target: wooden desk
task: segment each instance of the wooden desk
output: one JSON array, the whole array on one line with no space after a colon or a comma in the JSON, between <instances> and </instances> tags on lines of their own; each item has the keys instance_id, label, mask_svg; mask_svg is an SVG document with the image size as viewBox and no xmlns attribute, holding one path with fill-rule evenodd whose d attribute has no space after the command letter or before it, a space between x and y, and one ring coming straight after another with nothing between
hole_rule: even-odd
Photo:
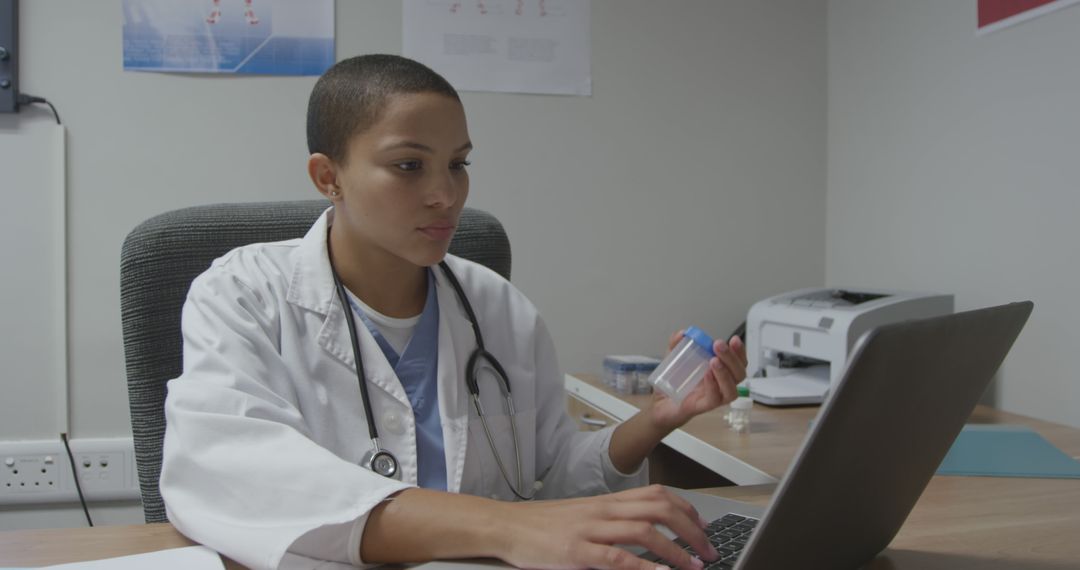
<instances>
[{"instance_id":1,"label":"wooden desk","mask_svg":"<svg viewBox=\"0 0 1080 570\"><path fill-rule=\"evenodd\" d=\"M1080 481L1061 479L1021 479L982 477L934 477L889 547L864 568L870 570L914 569L923 570L1060 570L1080 568ZM763 485L707 489L703 492L759 505L767 505L777 485Z\"/></svg>"},{"instance_id":2,"label":"wooden desk","mask_svg":"<svg viewBox=\"0 0 1080 570\"><path fill-rule=\"evenodd\" d=\"M1076 569L1080 557L1080 482L1075 480L935 477L889 548L869 565L868 570L918 569L923 570L1003 570L1007 569L1054 570ZM38 566L104 558L193 545L168 523L144 525L0 532L0 566ZM771 485L709 488L705 492L755 504L766 505L776 486ZM226 559L226 569L242 569L236 562Z\"/></svg>"},{"instance_id":3,"label":"wooden desk","mask_svg":"<svg viewBox=\"0 0 1080 570\"><path fill-rule=\"evenodd\" d=\"M752 413L751 435L739 435L730 430L720 410L694 418L691 422L665 439L664 444L739 485L750 485L774 483L783 475L808 430L810 421L817 415L819 407L770 408L756 405ZM619 421L623 421L651 404L652 395L627 396L615 394L603 385L599 377L587 374L566 375L566 388L569 395Z\"/></svg>"},{"instance_id":4,"label":"wooden desk","mask_svg":"<svg viewBox=\"0 0 1080 570\"><path fill-rule=\"evenodd\" d=\"M119 526L106 526L87 528L26 530L0 532L0 567L32 567L102 559L196 545L167 522L141 525ZM243 567L231 560L225 559L225 567L231 570L242 570Z\"/></svg>"},{"instance_id":5,"label":"wooden desk","mask_svg":"<svg viewBox=\"0 0 1080 570\"><path fill-rule=\"evenodd\" d=\"M870 570L920 569L989 570L1017 569L1060 570L1080 568L1080 480L947 477L934 477L890 547L866 567ZM140 553L194 544L167 524L0 532L0 566L38 566ZM684 428L685 439L676 438L675 444L692 451L698 448L724 446L725 461L739 474L759 471L769 478L782 476L807 430L809 419L816 415L818 408L776 409L757 407L753 413L753 432L750 437L734 435L720 423L722 414L716 412L694 420ZM1080 455L1080 430L980 407L971 421L1021 424L1031 426L1071 456ZM704 492L762 505L770 500L775 484L708 489ZM611 399L622 401L621 411L646 405L649 397L617 398L591 378L570 378L580 394L607 393ZM226 568L243 568L227 559ZM752 471L738 466L746 462Z\"/></svg>"},{"instance_id":6,"label":"wooden desk","mask_svg":"<svg viewBox=\"0 0 1080 570\"><path fill-rule=\"evenodd\" d=\"M934 476L890 547L865 568L872 570L913 569L1012 569L1059 570L1080 568L1080 480L1018 478ZM748 436L735 434L725 425L722 410L696 418L664 442L703 464L707 462L729 469L721 474L730 479L753 477L758 468L769 477L781 478L795 454L819 408L772 408L755 405L752 417L752 431ZM620 420L648 404L652 396L619 396L606 389L594 375L567 376L568 393ZM1065 426L979 406L969 421L976 423L1004 423L1030 426L1072 457L1080 456L1080 430ZM761 505L767 504L776 485L765 484L708 489L703 492Z\"/></svg>"},{"instance_id":7,"label":"wooden desk","mask_svg":"<svg viewBox=\"0 0 1080 570\"><path fill-rule=\"evenodd\" d=\"M783 476L809 430L810 421L817 416L820 406L811 406L778 408L755 404L752 414L751 434L738 434L729 429L722 410L699 416L664 440L666 445L739 485L773 484ZM619 395L605 387L598 376L589 374L566 375L566 386L570 396L619 421L625 420L650 404L652 395ZM997 410L986 406L978 406L969 421L973 423L1003 423L1029 426L1071 456L1080 456L1080 430L1066 426Z\"/></svg>"}]
</instances>

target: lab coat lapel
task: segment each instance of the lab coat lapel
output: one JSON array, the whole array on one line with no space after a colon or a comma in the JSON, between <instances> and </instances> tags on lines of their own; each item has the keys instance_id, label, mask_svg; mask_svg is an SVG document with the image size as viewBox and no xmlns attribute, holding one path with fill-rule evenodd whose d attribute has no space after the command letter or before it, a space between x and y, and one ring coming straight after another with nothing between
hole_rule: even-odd
<instances>
[{"instance_id":1,"label":"lab coat lapel","mask_svg":"<svg viewBox=\"0 0 1080 570\"><path fill-rule=\"evenodd\" d=\"M447 491L456 493L460 491L464 469L468 436L469 402L464 376L464 365L475 344L471 326L452 287L447 281L441 268L434 267L440 314L439 326L438 385L440 413L443 431L447 476Z\"/></svg>"},{"instance_id":2,"label":"lab coat lapel","mask_svg":"<svg viewBox=\"0 0 1080 570\"><path fill-rule=\"evenodd\" d=\"M294 253L296 258L286 301L324 316L323 322L316 338L317 343L331 356L354 372L356 365L344 312L337 297L326 244L332 209L324 212L307 233ZM365 365L365 376L370 385L379 387L411 411L411 405L403 388L375 340L365 326L358 322L356 326L361 355Z\"/></svg>"},{"instance_id":3,"label":"lab coat lapel","mask_svg":"<svg viewBox=\"0 0 1080 570\"><path fill-rule=\"evenodd\" d=\"M403 386L397 377L392 367L367 327L357 320L356 331L366 379L369 385L381 388L407 409L411 415L411 405ZM354 371L356 366L345 316L340 304L335 298L330 312L326 316L322 327L317 337L319 345L330 354Z\"/></svg>"}]
</instances>

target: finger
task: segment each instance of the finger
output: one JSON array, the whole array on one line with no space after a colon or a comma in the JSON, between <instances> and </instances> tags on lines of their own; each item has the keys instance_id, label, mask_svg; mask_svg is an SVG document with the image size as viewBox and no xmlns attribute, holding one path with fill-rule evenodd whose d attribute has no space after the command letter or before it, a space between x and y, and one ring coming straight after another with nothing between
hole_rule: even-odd
<instances>
[{"instance_id":1,"label":"finger","mask_svg":"<svg viewBox=\"0 0 1080 570\"><path fill-rule=\"evenodd\" d=\"M571 563L579 566L601 570L658 570L665 567L654 562L650 562L638 557L623 549L613 546L589 543L581 546L578 550L577 555Z\"/></svg>"},{"instance_id":2,"label":"finger","mask_svg":"<svg viewBox=\"0 0 1080 570\"><path fill-rule=\"evenodd\" d=\"M669 352L674 349L683 336L683 331L679 330L674 332L669 336L668 343L668 350Z\"/></svg>"},{"instance_id":3,"label":"finger","mask_svg":"<svg viewBox=\"0 0 1080 570\"><path fill-rule=\"evenodd\" d=\"M744 367L748 365L748 361L745 342L740 336L733 336L730 340L729 345L742 362Z\"/></svg>"},{"instance_id":4,"label":"finger","mask_svg":"<svg viewBox=\"0 0 1080 570\"><path fill-rule=\"evenodd\" d=\"M745 378L746 372L746 365L742 359L735 350L726 343L721 341L717 341L714 348L717 356L724 364L730 373L732 381L736 383L740 382Z\"/></svg>"},{"instance_id":5,"label":"finger","mask_svg":"<svg viewBox=\"0 0 1080 570\"><path fill-rule=\"evenodd\" d=\"M696 513L691 516L667 496L657 500L626 503L614 505L608 515L617 521L635 525L644 521L645 526L641 528L631 527L644 534L644 527L662 537L652 524L660 524L668 528L681 538L705 559L712 560L716 559L716 553L698 522L699 518ZM653 550L666 559L681 566L686 563L682 558L673 559L664 554L672 551L666 548L662 550ZM633 535L638 540L632 543L652 548L655 543L646 544L641 542L645 536Z\"/></svg>"},{"instance_id":6,"label":"finger","mask_svg":"<svg viewBox=\"0 0 1080 570\"><path fill-rule=\"evenodd\" d=\"M700 529L704 529L707 523L690 502L659 484L653 484L644 487L640 487L603 495L583 498L592 502L596 500L615 502L633 502L644 501L648 502L661 501L673 504L691 520L696 522Z\"/></svg>"},{"instance_id":7,"label":"finger","mask_svg":"<svg viewBox=\"0 0 1080 570\"><path fill-rule=\"evenodd\" d=\"M707 522L700 515L695 507L687 500L677 494L673 493L662 485L655 484L640 488L646 494L647 493L650 500L662 500L670 503L674 505L683 512L702 529L706 528Z\"/></svg>"},{"instance_id":8,"label":"finger","mask_svg":"<svg viewBox=\"0 0 1080 570\"><path fill-rule=\"evenodd\" d=\"M588 537L595 541L611 544L636 545L646 548L672 565L683 570L702 570L703 564L701 560L682 548L657 530L652 524L642 521L621 521L609 523L598 528Z\"/></svg>"},{"instance_id":9,"label":"finger","mask_svg":"<svg viewBox=\"0 0 1080 570\"><path fill-rule=\"evenodd\" d=\"M713 357L709 363L715 385L720 392L724 403L732 402L738 396L736 382L732 379L733 375L728 369L725 363L718 357Z\"/></svg>"}]
</instances>

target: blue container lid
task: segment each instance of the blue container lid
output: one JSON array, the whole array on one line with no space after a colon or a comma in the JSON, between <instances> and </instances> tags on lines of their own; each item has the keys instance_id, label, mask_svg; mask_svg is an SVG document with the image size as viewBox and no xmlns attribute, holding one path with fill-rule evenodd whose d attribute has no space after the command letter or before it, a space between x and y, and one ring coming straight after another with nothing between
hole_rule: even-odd
<instances>
[{"instance_id":1,"label":"blue container lid","mask_svg":"<svg viewBox=\"0 0 1080 570\"><path fill-rule=\"evenodd\" d=\"M640 372L651 372L657 368L661 361L661 360L649 357L642 357L636 364L636 370Z\"/></svg>"},{"instance_id":2,"label":"blue container lid","mask_svg":"<svg viewBox=\"0 0 1080 570\"><path fill-rule=\"evenodd\" d=\"M711 356L715 356L713 348L713 341L712 337L696 326L689 326L684 332L684 336L689 338L695 342L700 347L704 350Z\"/></svg>"},{"instance_id":3,"label":"blue container lid","mask_svg":"<svg viewBox=\"0 0 1080 570\"><path fill-rule=\"evenodd\" d=\"M603 366L607 369L614 371L631 372L636 370L637 363L624 357L613 357L609 356L604 358Z\"/></svg>"}]
</instances>

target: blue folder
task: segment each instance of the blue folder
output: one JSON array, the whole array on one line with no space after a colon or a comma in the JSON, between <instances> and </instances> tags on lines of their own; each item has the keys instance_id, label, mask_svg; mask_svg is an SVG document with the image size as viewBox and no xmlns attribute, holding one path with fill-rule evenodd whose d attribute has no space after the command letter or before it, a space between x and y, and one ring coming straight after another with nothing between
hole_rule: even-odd
<instances>
[{"instance_id":1,"label":"blue folder","mask_svg":"<svg viewBox=\"0 0 1080 570\"><path fill-rule=\"evenodd\" d=\"M991 424L969 424L963 428L937 471L938 475L1022 477L1059 478L1080 478L1080 462L1064 453L1031 429L1023 426Z\"/></svg>"}]
</instances>

